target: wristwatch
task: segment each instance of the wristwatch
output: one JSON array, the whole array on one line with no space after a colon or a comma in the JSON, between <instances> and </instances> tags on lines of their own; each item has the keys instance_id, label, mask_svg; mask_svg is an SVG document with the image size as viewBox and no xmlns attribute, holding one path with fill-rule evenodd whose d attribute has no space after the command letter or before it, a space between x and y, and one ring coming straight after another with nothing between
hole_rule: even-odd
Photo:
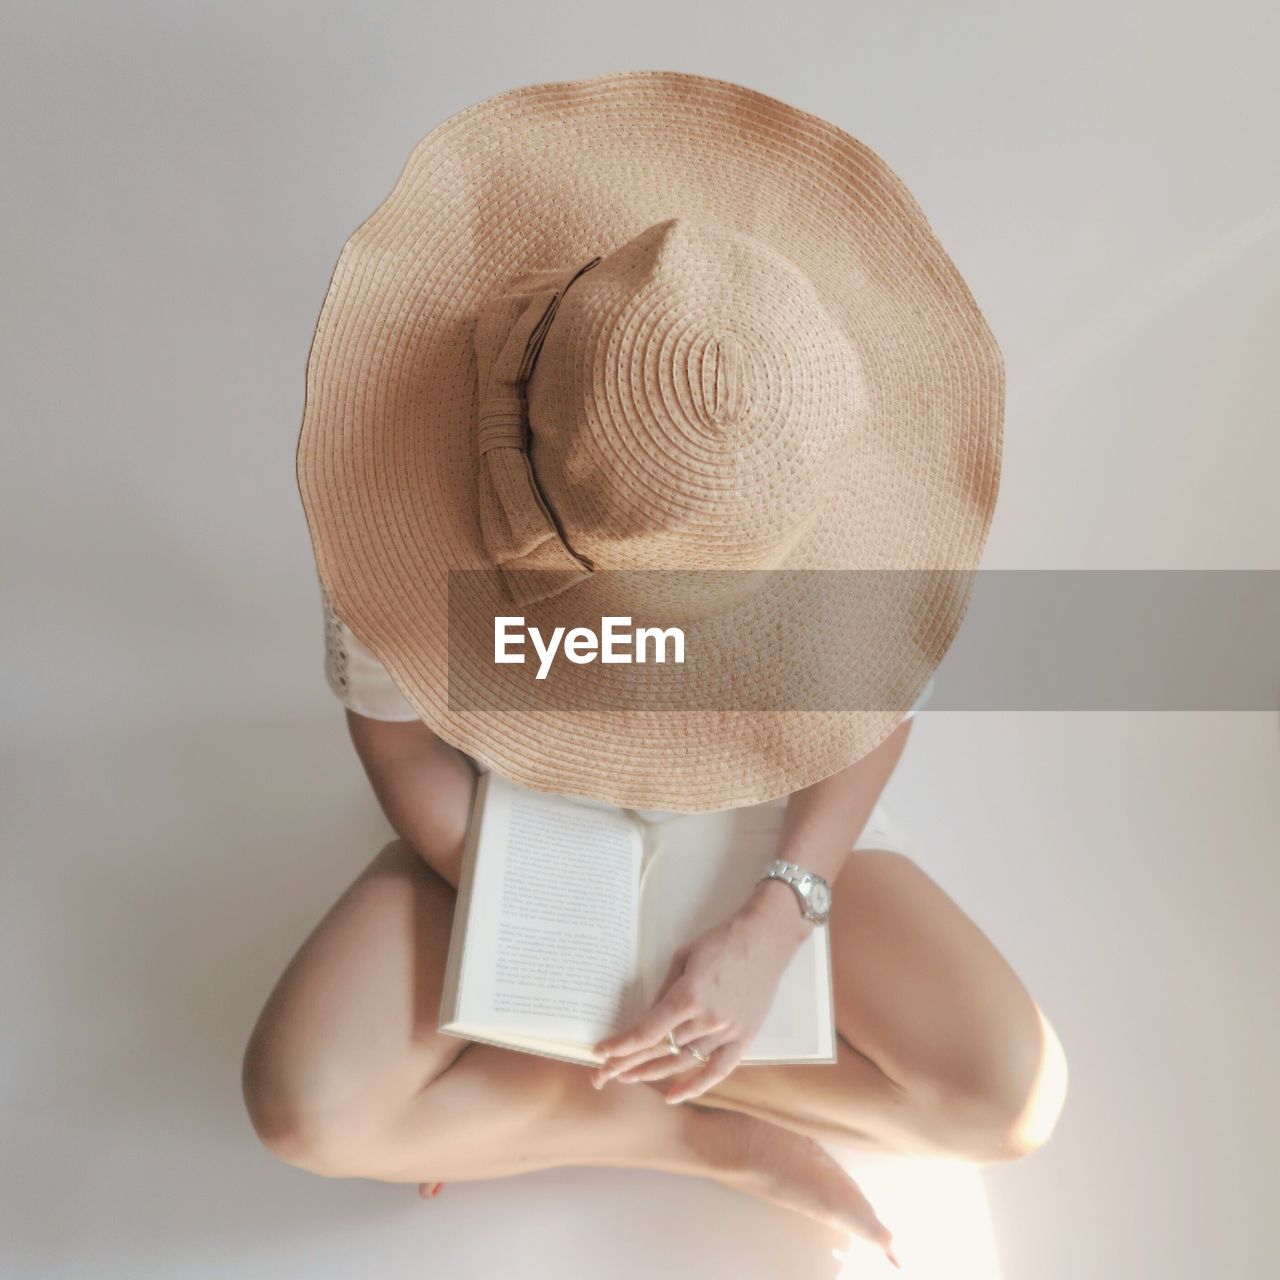
<instances>
[{"instance_id":1,"label":"wristwatch","mask_svg":"<svg viewBox=\"0 0 1280 1280\"><path fill-rule=\"evenodd\" d=\"M831 901L831 888L828 882L821 876L783 859L774 859L766 867L759 881L776 878L789 884L797 894L803 915L816 924L825 924L828 919Z\"/></svg>"}]
</instances>

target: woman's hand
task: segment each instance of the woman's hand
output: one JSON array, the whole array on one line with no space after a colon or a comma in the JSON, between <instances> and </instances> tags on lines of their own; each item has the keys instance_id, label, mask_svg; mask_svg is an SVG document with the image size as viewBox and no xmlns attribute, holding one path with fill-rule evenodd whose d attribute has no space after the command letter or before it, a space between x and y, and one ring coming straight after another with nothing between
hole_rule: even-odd
<instances>
[{"instance_id":1,"label":"woman's hand","mask_svg":"<svg viewBox=\"0 0 1280 1280\"><path fill-rule=\"evenodd\" d=\"M812 925L800 913L792 890L774 879L758 883L751 899L729 919L706 931L677 951L652 1008L632 1028L602 1040L594 1046L607 1060L593 1071L593 1084L598 1088L613 1077L625 1082L656 1080L681 1073L683 1077L663 1095L671 1104L696 1097L728 1076L741 1059L771 1008L782 973ZM681 1054L671 1054L666 1032L673 1031ZM692 1044L708 1059L704 1064L684 1049Z\"/></svg>"}]
</instances>

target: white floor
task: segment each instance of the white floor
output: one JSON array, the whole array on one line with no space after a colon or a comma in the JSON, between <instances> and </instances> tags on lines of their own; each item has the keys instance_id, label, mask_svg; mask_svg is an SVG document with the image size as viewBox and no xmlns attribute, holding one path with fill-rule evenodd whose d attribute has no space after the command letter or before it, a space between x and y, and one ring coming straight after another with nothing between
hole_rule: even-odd
<instances>
[{"instance_id":1,"label":"white floor","mask_svg":"<svg viewBox=\"0 0 1280 1280\"><path fill-rule=\"evenodd\" d=\"M1154 0L892 5L793 0L783 6L671 3L560 6L295 4L42 1L5 6L0 121L6 178L0 560L4 669L0 689L0 1275L6 1280L309 1280L494 1277L827 1277L833 1266L799 1221L709 1185L621 1170L566 1169L481 1185L451 1185L431 1204L406 1187L320 1179L283 1166L258 1145L239 1098L240 1052L267 991L305 933L388 835L321 674L322 619L293 469L308 343L341 244L386 194L421 134L461 108L511 86L627 68L680 68L733 79L831 118L883 155L913 191L992 323L1010 374L1001 495L985 568L1266 569L1277 566L1275 360L1280 267L1275 164L1277 9L1243 0L1177 7ZM916 1276L964 1280L1252 1280L1275 1273L1280 862L1280 742L1275 715L923 713L889 796L926 866L1006 953L1057 1027L1071 1062L1071 1092L1057 1136L1031 1159L989 1171L879 1164L863 1177ZM864 1255L846 1275L890 1270Z\"/></svg>"},{"instance_id":2,"label":"white floor","mask_svg":"<svg viewBox=\"0 0 1280 1280\"><path fill-rule=\"evenodd\" d=\"M4 933L6 1123L0 1273L23 1277L164 1278L398 1276L593 1276L607 1256L611 1274L763 1277L889 1274L887 1264L856 1246L844 1271L799 1219L710 1185L637 1171L562 1169L484 1184L452 1184L427 1204L408 1186L321 1179L282 1165L257 1144L241 1106L238 1075L241 1047L268 987L302 936L386 835L334 705L317 721L94 739L12 755L6 762ZM1274 989L1266 977L1280 812L1274 777L1274 725L1264 716L979 715L926 713L891 791L896 811L916 832L919 858L1004 949L1058 1027L1072 1061L1072 1093L1057 1137L1030 1160L988 1171L847 1156L898 1238L912 1275L960 1280L1076 1274L1193 1276L1196 1266L1262 1275L1262 1242L1247 1224L1264 1216L1276 1139ZM1176 1224L1213 1221L1191 1253Z\"/></svg>"}]
</instances>

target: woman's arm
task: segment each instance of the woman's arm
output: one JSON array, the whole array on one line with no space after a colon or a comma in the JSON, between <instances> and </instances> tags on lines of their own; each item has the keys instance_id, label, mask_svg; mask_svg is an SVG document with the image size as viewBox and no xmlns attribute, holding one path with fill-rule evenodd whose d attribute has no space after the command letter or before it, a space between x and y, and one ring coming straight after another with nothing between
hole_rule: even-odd
<instances>
[{"instance_id":1,"label":"woman's arm","mask_svg":"<svg viewBox=\"0 0 1280 1280\"><path fill-rule=\"evenodd\" d=\"M784 883L768 880L758 883L747 901L727 919L676 951L666 977L650 1009L631 1027L596 1043L595 1050L605 1059L591 1076L597 1089L610 1079L653 1080L680 1073L684 1078L666 1093L667 1101L683 1101L707 1091L732 1071L759 1030L773 1002L781 975L814 925L799 911L793 890ZM779 841L778 855L825 876L833 884L901 755L911 730L908 718L874 751L831 777L791 794ZM687 1058L669 1055L662 1038L682 1026L682 1044L698 1041L709 1059L705 1065L691 1069Z\"/></svg>"},{"instance_id":2,"label":"woman's arm","mask_svg":"<svg viewBox=\"0 0 1280 1280\"><path fill-rule=\"evenodd\" d=\"M351 739L378 801L394 831L456 890L469 818L475 771L462 754L438 738L421 720L407 721L378 720L345 710Z\"/></svg>"},{"instance_id":3,"label":"woman's arm","mask_svg":"<svg viewBox=\"0 0 1280 1280\"><path fill-rule=\"evenodd\" d=\"M848 767L790 795L776 855L820 875L834 886L837 876L900 759L910 733L913 719L904 720L878 747ZM792 935L796 947L814 926L799 910L794 891L785 883L772 878L757 884L744 909L770 920L778 931Z\"/></svg>"}]
</instances>

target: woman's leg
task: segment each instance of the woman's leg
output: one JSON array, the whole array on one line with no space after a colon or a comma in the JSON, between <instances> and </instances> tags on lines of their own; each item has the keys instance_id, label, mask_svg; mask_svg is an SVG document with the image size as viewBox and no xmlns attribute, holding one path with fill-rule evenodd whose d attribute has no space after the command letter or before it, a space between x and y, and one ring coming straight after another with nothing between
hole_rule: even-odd
<instances>
[{"instance_id":1,"label":"woman's leg","mask_svg":"<svg viewBox=\"0 0 1280 1280\"><path fill-rule=\"evenodd\" d=\"M786 1205L828 1224L874 1239L882 1229L855 1185L812 1139L732 1109L669 1106L653 1089L592 1088L587 1067L446 1036L437 1030L441 985L455 898L454 888L399 838L382 849L307 938L273 989L251 1035L243 1063L244 1096L254 1127L266 1145L285 1160L321 1174L413 1182L491 1178L560 1165L627 1165L703 1176Z\"/></svg>"},{"instance_id":2,"label":"woman's leg","mask_svg":"<svg viewBox=\"0 0 1280 1280\"><path fill-rule=\"evenodd\" d=\"M836 1065L744 1066L695 1100L698 1105L733 1108L818 1136L889 1152L955 1156L986 1163L1025 1155L1048 1140L1064 1101L1067 1082L1066 1060L1056 1034L999 951L937 883L905 855L890 851L854 850L835 882L829 923L839 1047Z\"/></svg>"}]
</instances>

